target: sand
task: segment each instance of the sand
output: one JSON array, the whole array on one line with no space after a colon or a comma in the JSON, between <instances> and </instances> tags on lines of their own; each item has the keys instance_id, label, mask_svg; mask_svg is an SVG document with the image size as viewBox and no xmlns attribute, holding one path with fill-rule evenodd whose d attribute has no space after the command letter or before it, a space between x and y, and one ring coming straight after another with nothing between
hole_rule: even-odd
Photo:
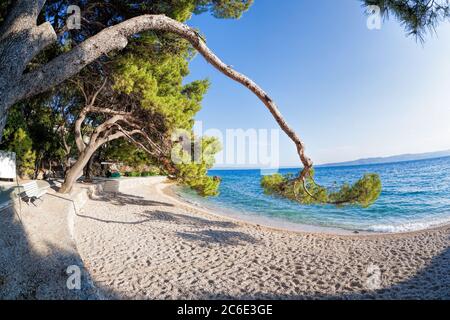
<instances>
[{"instance_id":1,"label":"sand","mask_svg":"<svg viewBox=\"0 0 450 320\"><path fill-rule=\"evenodd\" d=\"M103 298L124 299L368 299L450 299L450 226L418 232L394 235L332 235L282 231L232 220L181 202L163 190L169 186L156 179L147 186L131 185L117 194L104 194L88 202L75 218L75 236L78 250L88 270Z\"/></svg>"},{"instance_id":2,"label":"sand","mask_svg":"<svg viewBox=\"0 0 450 320\"><path fill-rule=\"evenodd\" d=\"M95 289L91 284L89 276L83 268L83 263L78 253L75 242L72 236L72 227L71 218L74 212L73 202L69 197L57 194L53 189L49 188L47 194L34 204L19 203L18 201L10 208L0 211L0 298L9 300L24 299L28 300L43 299L61 300L66 299L97 299L97 294ZM80 271L80 290L72 290L67 287L67 282L69 275L66 271L69 266L78 266Z\"/></svg>"}]
</instances>

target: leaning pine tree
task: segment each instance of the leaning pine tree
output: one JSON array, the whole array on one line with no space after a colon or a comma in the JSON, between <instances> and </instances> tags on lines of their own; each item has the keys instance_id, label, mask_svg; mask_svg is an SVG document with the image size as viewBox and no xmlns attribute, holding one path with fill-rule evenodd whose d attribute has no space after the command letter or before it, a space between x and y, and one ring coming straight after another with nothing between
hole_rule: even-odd
<instances>
[{"instance_id":1,"label":"leaning pine tree","mask_svg":"<svg viewBox=\"0 0 450 320\"><path fill-rule=\"evenodd\" d=\"M0 137L6 122L7 112L15 103L51 89L77 74L88 65L111 52L124 49L128 44L129 40L146 31L164 32L174 34L186 40L213 66L223 74L245 86L259 98L272 115L280 127L294 143L303 168L296 177L280 177L264 178L263 185L268 192L291 198L301 203L332 203L340 205L351 204L367 206L374 202L382 190L378 175L368 175L364 177L353 186L345 185L337 193L330 193L315 184L312 168L314 163L306 156L304 143L297 134L286 122L272 98L252 80L221 61L208 47L202 36L194 29L180 22L163 15L145 14L130 17L122 16L114 20L109 27L104 26L98 33L85 37L79 44L38 67L28 70L29 63L58 40L54 25L49 22L37 23L47 15L40 15L47 1L16 0L6 12L0 29ZM252 1L233 0L223 1L202 1L193 1L193 7L197 6L199 10L210 7L215 7L215 13L220 15L225 8L238 8L242 5L248 7ZM151 8L159 2L149 1L140 8ZM49 1L50 5L57 1ZM135 6L128 6L134 10ZM108 1L106 7L110 6Z\"/></svg>"}]
</instances>

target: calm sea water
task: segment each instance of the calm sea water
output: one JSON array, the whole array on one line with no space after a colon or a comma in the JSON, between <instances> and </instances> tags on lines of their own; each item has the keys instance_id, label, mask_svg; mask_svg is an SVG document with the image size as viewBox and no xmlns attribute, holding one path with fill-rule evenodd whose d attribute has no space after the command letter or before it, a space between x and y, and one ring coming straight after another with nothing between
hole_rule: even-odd
<instances>
[{"instance_id":1,"label":"calm sea water","mask_svg":"<svg viewBox=\"0 0 450 320\"><path fill-rule=\"evenodd\" d=\"M351 230L385 232L400 232L418 230L450 222L450 157L444 158L387 164L341 167L322 167L316 168L316 180L320 185L331 186L336 182L353 182L360 178L364 173L378 173L381 177L383 185L383 190L380 197L374 205L367 209L353 207L337 208L333 206L303 206L287 200L265 195L260 186L261 170L241 170L211 171L210 174L220 176L222 180L220 196L206 199L202 199L186 189L181 190L181 195L194 203L244 217L262 218L266 221L278 222L282 221L290 223L323 227L330 227ZM298 173L297 169L282 169L280 173Z\"/></svg>"}]
</instances>

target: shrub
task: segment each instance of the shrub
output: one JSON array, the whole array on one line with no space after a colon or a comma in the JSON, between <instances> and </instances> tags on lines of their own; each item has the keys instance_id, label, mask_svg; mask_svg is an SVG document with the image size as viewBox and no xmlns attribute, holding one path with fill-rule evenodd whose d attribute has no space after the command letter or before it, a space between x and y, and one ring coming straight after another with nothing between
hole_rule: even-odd
<instances>
[{"instance_id":1,"label":"shrub","mask_svg":"<svg viewBox=\"0 0 450 320\"><path fill-rule=\"evenodd\" d=\"M134 171L130 171L132 172L125 172L125 176L128 177L139 177L141 176L140 172Z\"/></svg>"},{"instance_id":2,"label":"shrub","mask_svg":"<svg viewBox=\"0 0 450 320\"><path fill-rule=\"evenodd\" d=\"M318 185L314 181L314 171L312 170L310 175L306 180L304 184L297 178L292 175L285 175L277 174L269 176L264 176L261 180L261 185L266 194L280 196L297 202L301 204L332 204L337 206L350 205L358 205L364 208L371 206L378 198L381 193L382 186L379 175L375 174L367 174L353 185L345 184L336 192L331 192L323 187Z\"/></svg>"},{"instance_id":3,"label":"shrub","mask_svg":"<svg viewBox=\"0 0 450 320\"><path fill-rule=\"evenodd\" d=\"M221 145L217 139L208 137L203 137L201 140L201 158L197 161L192 161L191 156L185 152L180 148L177 150L180 162L177 166L178 171L177 178L180 183L189 187L196 191L200 195L206 197L219 195L220 178L208 176L208 170L211 169L214 164L214 160L215 154L220 151Z\"/></svg>"},{"instance_id":4,"label":"shrub","mask_svg":"<svg viewBox=\"0 0 450 320\"><path fill-rule=\"evenodd\" d=\"M144 177L156 176L160 174L153 171L145 171L141 173L141 176Z\"/></svg>"},{"instance_id":5,"label":"shrub","mask_svg":"<svg viewBox=\"0 0 450 320\"><path fill-rule=\"evenodd\" d=\"M22 176L31 176L34 174L36 157L36 153L32 149L32 141L26 131L20 128L14 133L13 140L9 146L8 150L16 153L17 164L19 173Z\"/></svg>"}]
</instances>

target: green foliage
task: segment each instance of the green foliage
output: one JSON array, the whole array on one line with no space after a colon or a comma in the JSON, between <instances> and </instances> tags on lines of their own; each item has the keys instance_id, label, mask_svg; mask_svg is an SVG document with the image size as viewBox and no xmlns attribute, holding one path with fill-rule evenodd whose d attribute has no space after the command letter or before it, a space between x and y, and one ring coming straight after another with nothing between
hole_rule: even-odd
<instances>
[{"instance_id":1,"label":"green foliage","mask_svg":"<svg viewBox=\"0 0 450 320\"><path fill-rule=\"evenodd\" d=\"M364 208L371 206L378 198L381 192L382 187L380 177L376 174L367 174L353 185L345 184L336 192L331 192L315 183L313 179L314 173L313 171L306 180L305 185L297 178L292 175L285 175L277 174L268 176L264 176L261 180L261 185L267 195L273 195L283 197L297 202L304 205L317 204L331 204L339 206L348 205L358 205Z\"/></svg>"},{"instance_id":2,"label":"green foliage","mask_svg":"<svg viewBox=\"0 0 450 320\"><path fill-rule=\"evenodd\" d=\"M138 167L143 166L150 163L150 160L147 154L142 150L127 141L122 139L120 140L116 140L108 144L103 155L107 160L121 162L128 166L134 167Z\"/></svg>"},{"instance_id":3,"label":"green foliage","mask_svg":"<svg viewBox=\"0 0 450 320\"><path fill-rule=\"evenodd\" d=\"M437 0L433 1L427 0L362 0L364 6L376 5L380 8L384 17L395 16L405 29L408 34L413 36L420 41L424 41L424 37L427 32L434 32L437 25L450 17L450 5L448 0Z\"/></svg>"},{"instance_id":4,"label":"green foliage","mask_svg":"<svg viewBox=\"0 0 450 320\"><path fill-rule=\"evenodd\" d=\"M161 175L161 171L159 168L155 167L154 167L149 170L150 171L145 171L141 173L142 178L143 177L156 176Z\"/></svg>"},{"instance_id":5,"label":"green foliage","mask_svg":"<svg viewBox=\"0 0 450 320\"><path fill-rule=\"evenodd\" d=\"M157 45L159 40L150 34L146 34L144 39L140 39L140 43L146 42L148 49L141 52L142 48L133 50L133 54L127 54L117 59L115 74L115 89L130 96L137 97L143 109L162 115L166 129L165 133L169 138L173 132L184 131L190 134L194 123L194 117L201 108L202 99L209 86L209 81L204 80L183 84L183 78L189 74L188 64L191 54L189 45L182 41L169 52L153 52L152 46ZM213 196L218 194L220 179L208 176L208 171L214 164L214 156L220 149L220 145L215 139L205 137L200 141L201 151L200 159L193 159L191 153L183 151L181 145L174 145L174 152L179 154L181 161L175 165L177 173L177 181L194 189L202 196Z\"/></svg>"},{"instance_id":6,"label":"green foliage","mask_svg":"<svg viewBox=\"0 0 450 320\"><path fill-rule=\"evenodd\" d=\"M8 149L17 153L18 164L18 168L21 175L25 175L32 176L35 169L35 161L38 165L44 158L47 162L52 161L61 161L65 155L61 142L61 136L54 130L61 122L61 115L56 111L51 108L49 98L45 96L41 96L24 104L17 104L10 109L7 123L5 128L2 142L0 148ZM13 151L18 149L19 152Z\"/></svg>"},{"instance_id":7,"label":"green foliage","mask_svg":"<svg viewBox=\"0 0 450 320\"><path fill-rule=\"evenodd\" d=\"M365 208L369 207L377 200L380 195L382 188L380 177L376 174L365 174L362 178L352 185L344 184L338 192L332 193L328 196L332 203L334 203L338 205L343 204L351 204L359 205Z\"/></svg>"},{"instance_id":8,"label":"green foliage","mask_svg":"<svg viewBox=\"0 0 450 320\"><path fill-rule=\"evenodd\" d=\"M139 177L141 176L140 172L134 171L130 171L132 172L126 172L125 175L127 177Z\"/></svg>"},{"instance_id":9,"label":"green foliage","mask_svg":"<svg viewBox=\"0 0 450 320\"><path fill-rule=\"evenodd\" d=\"M188 58L187 48L184 52L176 55L155 56L150 60L148 55L144 56L133 54L124 55L117 59L115 78L115 89L128 95L133 95L139 97L142 108L164 116L165 123L168 128L189 129L192 127L195 114L201 109L201 101L209 86L208 80L196 81L183 85L183 78L189 74L187 56Z\"/></svg>"},{"instance_id":10,"label":"green foliage","mask_svg":"<svg viewBox=\"0 0 450 320\"><path fill-rule=\"evenodd\" d=\"M172 131L179 129L191 131L196 113L200 110L203 97L209 86L209 80L200 80L185 84L183 80L189 73L188 63L193 57L193 49L189 43L172 34L161 32L145 32L130 39L130 45L119 55L111 54L100 59L85 69L110 78L112 71L118 94L127 94L133 102L138 101L141 107L155 115L157 131L169 141ZM47 19L61 37L58 43L36 57L30 64L30 68L36 68L63 52L67 51L105 27L142 14L163 14L182 22L191 18L192 14L208 12L219 18L239 18L252 4L254 0L162 0L114 1L76 0L72 1L60 0L47 0L44 9L38 20L40 24ZM5 130L5 142L13 143L17 129L22 128L30 139L39 163L39 159L61 161L68 154L61 147L62 143L61 138L55 131L62 119L55 111L58 98L63 100L64 119L68 119L66 130L70 128L83 101L70 101L80 99L80 95L57 88L49 96L49 100L44 102L38 98L27 101L27 111L22 110L9 118L14 119ZM207 171L213 164L213 155L203 159L199 164L180 166L180 181L184 181L206 195L211 195L217 192L218 180L207 176ZM160 159L152 159L141 150L124 141L119 142L110 143L99 151L104 158L117 160L136 168L156 162ZM84 22L82 30L63 30L67 16L65 8L69 5L78 5L83 13ZM0 0L0 23L6 15L12 1ZM94 128L99 119L88 116L86 127ZM68 135L68 141L74 151L73 136ZM152 171L140 173L142 175L152 175L157 173Z\"/></svg>"},{"instance_id":11,"label":"green foliage","mask_svg":"<svg viewBox=\"0 0 450 320\"><path fill-rule=\"evenodd\" d=\"M150 171L146 171L142 172L136 171L125 172L125 176L128 177L145 177L158 176L160 173L160 171L156 168Z\"/></svg>"},{"instance_id":12,"label":"green foliage","mask_svg":"<svg viewBox=\"0 0 450 320\"><path fill-rule=\"evenodd\" d=\"M208 170L211 169L214 164L214 155L222 149L220 143L216 138L208 137L203 137L199 142L200 150L198 150L199 155L198 159L185 150L179 145L175 146L174 151L178 156L178 160L176 166L178 171L177 180L182 184L188 186L197 191L198 194L205 197L218 195L219 191L218 191L220 184L220 178L208 176Z\"/></svg>"},{"instance_id":13,"label":"green foliage","mask_svg":"<svg viewBox=\"0 0 450 320\"><path fill-rule=\"evenodd\" d=\"M211 11L214 16L218 18L240 18L243 12L247 11L253 3L253 0L197 0L196 14L207 11Z\"/></svg>"},{"instance_id":14,"label":"green foliage","mask_svg":"<svg viewBox=\"0 0 450 320\"><path fill-rule=\"evenodd\" d=\"M14 132L13 138L11 142L8 147L8 150L16 153L17 166L19 171L20 176L32 176L34 172L35 166L36 154L32 147L32 141L24 129L20 128Z\"/></svg>"}]
</instances>

